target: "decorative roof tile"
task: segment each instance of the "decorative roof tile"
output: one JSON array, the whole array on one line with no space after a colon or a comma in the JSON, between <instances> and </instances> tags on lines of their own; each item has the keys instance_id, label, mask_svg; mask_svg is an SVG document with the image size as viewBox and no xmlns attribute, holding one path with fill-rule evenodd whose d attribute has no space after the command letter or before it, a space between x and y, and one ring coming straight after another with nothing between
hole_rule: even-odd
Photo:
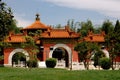
<instances>
[{"instance_id":1,"label":"decorative roof tile","mask_svg":"<svg viewBox=\"0 0 120 80\"><path fill-rule=\"evenodd\" d=\"M99 34L92 34L90 35L89 35L85 37L84 38L85 41L96 42L105 42L105 38L104 40L105 35Z\"/></svg>"},{"instance_id":2,"label":"decorative roof tile","mask_svg":"<svg viewBox=\"0 0 120 80\"><path fill-rule=\"evenodd\" d=\"M74 37L78 38L80 35L73 32L70 32L65 29L51 29L51 30L41 34L42 37L45 38L76 38Z\"/></svg>"},{"instance_id":3,"label":"decorative roof tile","mask_svg":"<svg viewBox=\"0 0 120 80\"><path fill-rule=\"evenodd\" d=\"M23 34L15 34L17 35L12 35L8 36L5 40L5 42L18 43L22 42L26 42L25 37Z\"/></svg>"},{"instance_id":4,"label":"decorative roof tile","mask_svg":"<svg viewBox=\"0 0 120 80\"><path fill-rule=\"evenodd\" d=\"M29 26L28 25L25 29L24 27L24 31L26 29L46 29L50 27L48 26L47 26L44 24L40 22L39 14L36 14L36 18L34 23Z\"/></svg>"},{"instance_id":5,"label":"decorative roof tile","mask_svg":"<svg viewBox=\"0 0 120 80\"><path fill-rule=\"evenodd\" d=\"M38 20L36 20L32 25L28 26L25 28L23 29L45 29L49 28L49 27L42 23Z\"/></svg>"}]
</instances>

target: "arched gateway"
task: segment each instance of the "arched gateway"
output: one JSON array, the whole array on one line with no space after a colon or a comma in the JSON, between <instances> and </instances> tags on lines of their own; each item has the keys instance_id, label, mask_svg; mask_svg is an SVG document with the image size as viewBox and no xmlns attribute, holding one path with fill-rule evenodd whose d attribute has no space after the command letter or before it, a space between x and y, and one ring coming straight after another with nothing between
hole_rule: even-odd
<instances>
[{"instance_id":1,"label":"arched gateway","mask_svg":"<svg viewBox=\"0 0 120 80\"><path fill-rule=\"evenodd\" d=\"M49 57L52 58L54 56L52 56L54 51L56 50L54 49L61 48L62 48L66 50L68 52L66 54L69 56L65 56L69 59L66 61L70 63L67 64L69 65L65 67L69 67L70 65L68 64L71 64L72 58L72 51L70 47L65 44L57 44L53 46L53 50L51 51L50 52ZM66 65L66 62L65 63Z\"/></svg>"},{"instance_id":2,"label":"arched gateway","mask_svg":"<svg viewBox=\"0 0 120 80\"><path fill-rule=\"evenodd\" d=\"M18 49L14 49L10 54L9 52L8 59L8 64L3 64L6 66L12 66L12 59L13 55L17 53L18 52L19 52L23 53L26 57L26 61L30 60L29 59L29 54L26 50L19 48Z\"/></svg>"}]
</instances>

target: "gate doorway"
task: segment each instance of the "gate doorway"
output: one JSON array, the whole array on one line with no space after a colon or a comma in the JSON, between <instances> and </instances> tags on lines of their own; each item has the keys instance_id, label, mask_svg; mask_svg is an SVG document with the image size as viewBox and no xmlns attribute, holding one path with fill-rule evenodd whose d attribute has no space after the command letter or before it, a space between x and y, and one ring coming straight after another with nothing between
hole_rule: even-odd
<instances>
[{"instance_id":1,"label":"gate doorway","mask_svg":"<svg viewBox=\"0 0 120 80\"><path fill-rule=\"evenodd\" d=\"M14 54L12 58L12 66L15 67L26 67L26 57L22 52L18 52Z\"/></svg>"},{"instance_id":2,"label":"gate doorway","mask_svg":"<svg viewBox=\"0 0 120 80\"><path fill-rule=\"evenodd\" d=\"M25 60L28 61L29 59L29 54L26 50L18 48L19 49L14 49L10 54L9 52L8 59L8 63L3 65L8 66L13 66L12 61L13 63L13 59L12 59L16 53L23 53L21 54L25 55Z\"/></svg>"},{"instance_id":3,"label":"gate doorway","mask_svg":"<svg viewBox=\"0 0 120 80\"><path fill-rule=\"evenodd\" d=\"M53 52L52 57L57 59L58 63L61 63L57 65L59 66L62 66L69 67L69 59L67 51L63 48L61 47L56 48Z\"/></svg>"}]
</instances>

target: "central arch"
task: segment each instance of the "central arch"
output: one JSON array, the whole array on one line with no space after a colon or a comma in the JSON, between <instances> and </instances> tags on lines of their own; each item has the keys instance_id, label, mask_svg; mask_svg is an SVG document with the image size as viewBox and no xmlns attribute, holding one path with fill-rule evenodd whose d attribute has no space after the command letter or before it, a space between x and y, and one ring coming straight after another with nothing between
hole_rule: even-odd
<instances>
[{"instance_id":1,"label":"central arch","mask_svg":"<svg viewBox=\"0 0 120 80\"><path fill-rule=\"evenodd\" d=\"M12 67L12 59L13 55L17 53L18 52L19 52L23 53L26 57L26 61L30 60L29 59L29 54L26 50L22 49L18 48L20 49L14 49L10 54L8 58L8 65L11 65Z\"/></svg>"},{"instance_id":2,"label":"central arch","mask_svg":"<svg viewBox=\"0 0 120 80\"><path fill-rule=\"evenodd\" d=\"M53 46L53 50L51 51L50 52L49 57L52 58L53 52L55 49L60 48L60 47L65 49L66 50L68 54L68 59L69 57L68 61L69 63L68 64L71 64L72 59L71 61L72 57L72 52L70 47L65 44L57 44ZM69 65L67 66L71 67Z\"/></svg>"}]
</instances>

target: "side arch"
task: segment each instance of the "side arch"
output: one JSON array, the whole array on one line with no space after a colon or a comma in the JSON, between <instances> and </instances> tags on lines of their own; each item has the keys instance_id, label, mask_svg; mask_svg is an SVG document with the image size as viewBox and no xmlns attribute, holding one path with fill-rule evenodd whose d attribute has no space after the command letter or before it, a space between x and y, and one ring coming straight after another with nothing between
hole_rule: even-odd
<instances>
[{"instance_id":1,"label":"side arch","mask_svg":"<svg viewBox=\"0 0 120 80\"><path fill-rule=\"evenodd\" d=\"M26 50L19 48L20 49L15 49L9 54L8 61L8 65L11 65L12 67L12 58L15 53L19 52L23 53L26 57L26 61L30 60L29 59L29 54Z\"/></svg>"}]
</instances>

